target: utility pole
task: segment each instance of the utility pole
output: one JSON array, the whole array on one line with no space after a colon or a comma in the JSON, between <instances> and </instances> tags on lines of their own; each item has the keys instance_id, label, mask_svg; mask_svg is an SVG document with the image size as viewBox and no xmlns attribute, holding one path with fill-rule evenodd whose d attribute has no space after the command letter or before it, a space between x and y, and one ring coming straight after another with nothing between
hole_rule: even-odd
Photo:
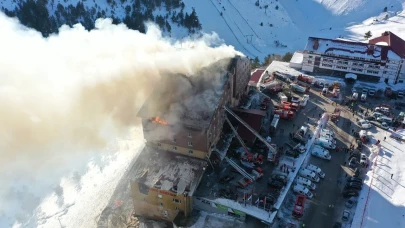
<instances>
[{"instance_id":1,"label":"utility pole","mask_svg":"<svg viewBox=\"0 0 405 228\"><path fill-rule=\"evenodd\" d=\"M253 35L245 35L247 39L247 43L251 43L252 41L252 39Z\"/></svg>"}]
</instances>

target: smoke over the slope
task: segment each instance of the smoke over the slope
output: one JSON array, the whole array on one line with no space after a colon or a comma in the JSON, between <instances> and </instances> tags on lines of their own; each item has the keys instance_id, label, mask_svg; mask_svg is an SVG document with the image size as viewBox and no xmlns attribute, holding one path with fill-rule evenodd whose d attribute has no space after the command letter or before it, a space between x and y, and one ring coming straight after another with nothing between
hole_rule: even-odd
<instances>
[{"instance_id":1,"label":"smoke over the slope","mask_svg":"<svg viewBox=\"0 0 405 228\"><path fill-rule=\"evenodd\" d=\"M175 74L193 75L197 71L219 60L232 57L238 54L233 48L225 45L218 46L219 40L215 34L205 35L197 39L178 42L164 38L156 26L148 24L147 35L131 30L122 25L112 25L111 20L105 19L96 21L96 29L87 32L80 24L72 28L62 27L59 34L44 38L38 32L25 28L13 19L8 18L0 13L0 29L1 33L0 46L0 165L1 179L10 179L28 172L32 175L45 164L55 162L55 158L67 156L78 148L83 149L102 148L107 140L137 123L136 115L140 107L151 92L156 82L167 76ZM19 168L9 168L18 163L24 164Z\"/></svg>"}]
</instances>

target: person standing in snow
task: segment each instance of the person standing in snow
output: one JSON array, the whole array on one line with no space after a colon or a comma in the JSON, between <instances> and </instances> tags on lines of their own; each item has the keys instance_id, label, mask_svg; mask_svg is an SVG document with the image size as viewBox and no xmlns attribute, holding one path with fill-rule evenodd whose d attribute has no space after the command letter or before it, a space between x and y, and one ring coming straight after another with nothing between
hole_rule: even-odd
<instances>
[{"instance_id":1,"label":"person standing in snow","mask_svg":"<svg viewBox=\"0 0 405 228\"><path fill-rule=\"evenodd\" d=\"M391 180L393 178L393 174L391 174Z\"/></svg>"}]
</instances>

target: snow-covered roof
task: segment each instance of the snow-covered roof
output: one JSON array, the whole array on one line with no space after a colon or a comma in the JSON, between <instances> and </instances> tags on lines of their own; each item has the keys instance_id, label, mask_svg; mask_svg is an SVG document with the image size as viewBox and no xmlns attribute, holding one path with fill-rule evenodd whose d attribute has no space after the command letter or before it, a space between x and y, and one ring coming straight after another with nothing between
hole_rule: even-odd
<instances>
[{"instance_id":1,"label":"snow-covered roof","mask_svg":"<svg viewBox=\"0 0 405 228\"><path fill-rule=\"evenodd\" d=\"M290 61L290 63L302 64L303 60L303 53L299 52L295 52L293 56Z\"/></svg>"},{"instance_id":2,"label":"snow-covered roof","mask_svg":"<svg viewBox=\"0 0 405 228\"><path fill-rule=\"evenodd\" d=\"M383 41L381 42L377 42L376 45L385 46L389 46L387 42Z\"/></svg>"},{"instance_id":3,"label":"snow-covered roof","mask_svg":"<svg viewBox=\"0 0 405 228\"><path fill-rule=\"evenodd\" d=\"M193 195L195 190L207 164L205 160L180 155L175 153L153 149L148 147L145 147L134 164L134 168L131 175L133 181L144 184L149 187L155 187L153 188L169 191L176 186L177 188L177 194L181 194L187 191L189 195Z\"/></svg>"},{"instance_id":4,"label":"snow-covered roof","mask_svg":"<svg viewBox=\"0 0 405 228\"><path fill-rule=\"evenodd\" d=\"M343 40L339 40L327 39L321 38L309 37L305 50L314 52L318 53L327 54L341 55L351 57L355 57L373 60L386 60L387 56L387 51L390 52L389 47L385 46L386 45L371 44L359 42L354 42ZM392 52L389 58L392 59L402 59L393 52Z\"/></svg>"}]
</instances>

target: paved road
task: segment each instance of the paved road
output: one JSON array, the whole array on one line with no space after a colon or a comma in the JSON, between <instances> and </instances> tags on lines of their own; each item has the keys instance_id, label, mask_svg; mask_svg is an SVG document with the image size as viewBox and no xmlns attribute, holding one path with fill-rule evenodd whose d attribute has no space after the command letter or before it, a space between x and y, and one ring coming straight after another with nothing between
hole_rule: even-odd
<instances>
[{"instance_id":1,"label":"paved road","mask_svg":"<svg viewBox=\"0 0 405 228\"><path fill-rule=\"evenodd\" d=\"M342 166L346 157L346 153L339 151L330 151L332 156L332 160L328 161L312 157L310 159L310 163L318 166L325 172L326 176L317 186L316 197L312 200L311 200L304 216L303 222L306 227L312 228L323 227L323 228L332 227L336 216L336 207L329 207L329 205L336 205L342 200L341 193L341 189L337 182L337 181L344 172ZM337 146L341 148L349 144L352 139L349 135L350 130L349 123L352 121L349 119L352 114L347 112L342 112L340 120L336 125L329 121L329 126L335 131L338 141ZM326 109L328 111L333 111L336 106L333 106L317 93L313 93L310 99L322 109Z\"/></svg>"}]
</instances>

